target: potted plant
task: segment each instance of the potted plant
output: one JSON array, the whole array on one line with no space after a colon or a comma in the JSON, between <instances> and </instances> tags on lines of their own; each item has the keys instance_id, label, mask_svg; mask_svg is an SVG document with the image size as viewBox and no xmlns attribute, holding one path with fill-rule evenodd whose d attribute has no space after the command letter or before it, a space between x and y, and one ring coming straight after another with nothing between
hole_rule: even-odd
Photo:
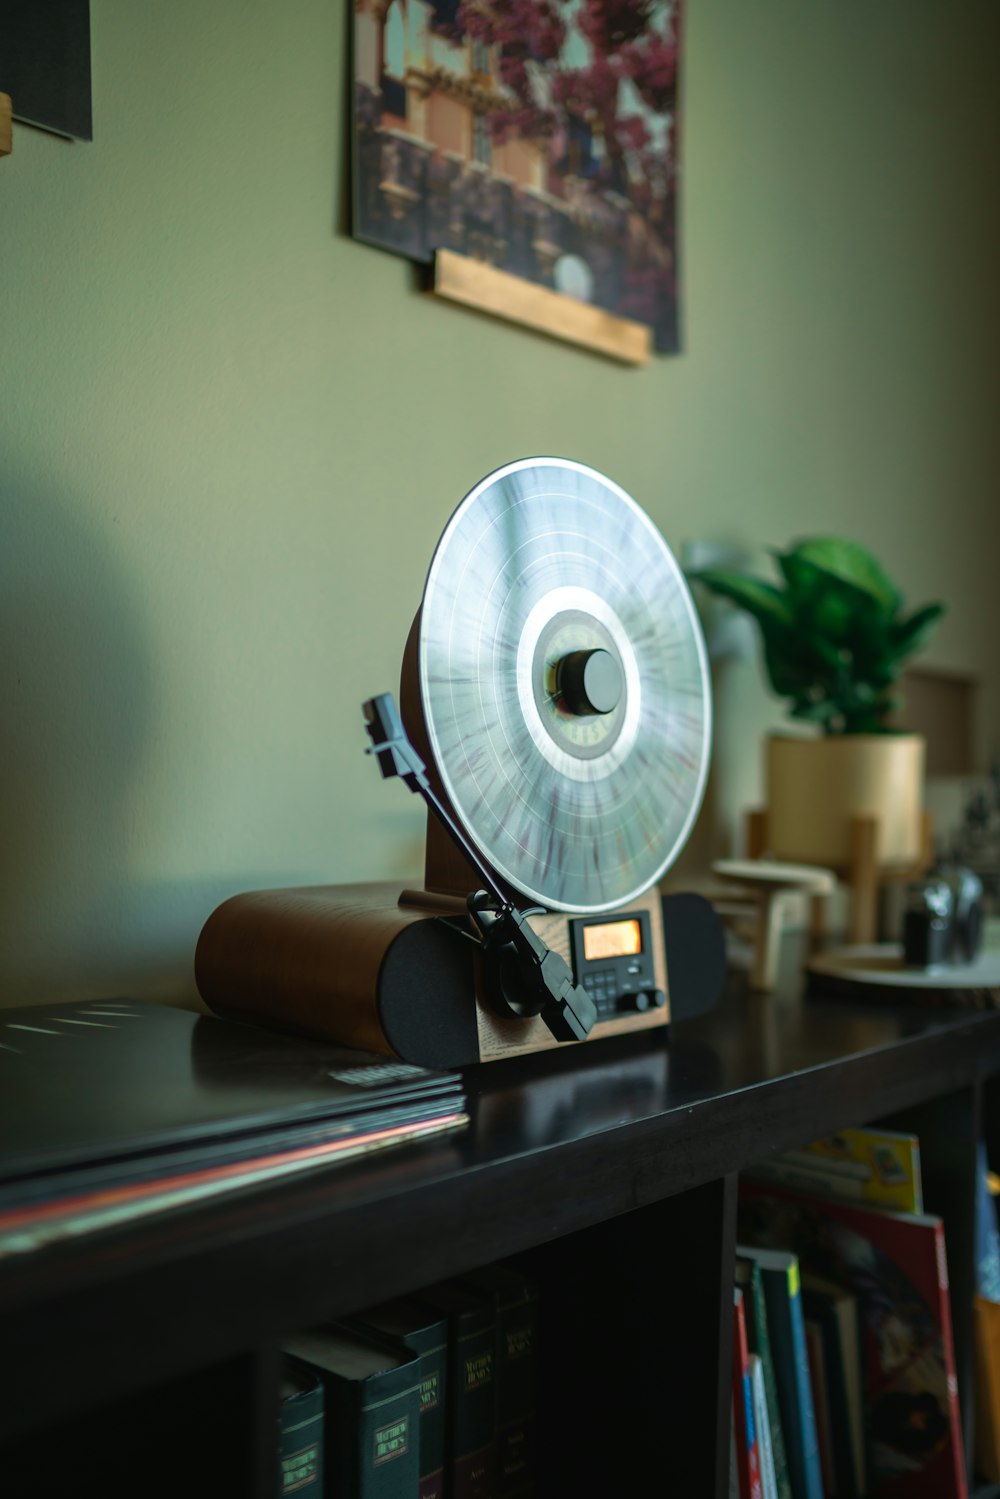
<instances>
[{"instance_id":1,"label":"potted plant","mask_svg":"<svg viewBox=\"0 0 1000 1499\"><path fill-rule=\"evenodd\" d=\"M921 736L896 731L889 722L900 701L894 690L905 662L924 645L945 607L937 601L908 612L900 591L873 556L860 545L835 537L805 539L774 555L781 580L772 583L739 572L709 568L694 572L691 579L750 614L759 626L767 675L775 694L788 700L790 718L817 730L811 734L770 736L766 758L768 844L775 858L842 866L850 861L851 818L874 817L878 823L877 861L884 866L914 864L920 853L924 745Z\"/></svg>"}]
</instances>

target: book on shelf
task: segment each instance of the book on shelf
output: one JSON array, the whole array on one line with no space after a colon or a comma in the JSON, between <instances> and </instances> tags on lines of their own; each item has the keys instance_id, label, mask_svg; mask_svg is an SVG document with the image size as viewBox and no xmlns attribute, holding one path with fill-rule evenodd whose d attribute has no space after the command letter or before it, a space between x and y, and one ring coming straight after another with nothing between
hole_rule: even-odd
<instances>
[{"instance_id":1,"label":"book on shelf","mask_svg":"<svg viewBox=\"0 0 1000 1499\"><path fill-rule=\"evenodd\" d=\"M442 1499L445 1481L446 1443L448 1326L446 1316L412 1299L397 1299L369 1308L346 1321L351 1325L397 1341L419 1357L420 1401L420 1499Z\"/></svg>"},{"instance_id":2,"label":"book on shelf","mask_svg":"<svg viewBox=\"0 0 1000 1499\"><path fill-rule=\"evenodd\" d=\"M736 1400L735 1393L730 1384L730 1394L729 1462L728 1475L728 1499L741 1499L740 1492L740 1480L736 1433Z\"/></svg>"},{"instance_id":3,"label":"book on shelf","mask_svg":"<svg viewBox=\"0 0 1000 1499\"><path fill-rule=\"evenodd\" d=\"M835 1482L831 1447L829 1401L825 1372L821 1330L817 1323L806 1316L804 1320L807 1354L821 1472L824 1496L835 1494Z\"/></svg>"},{"instance_id":4,"label":"book on shelf","mask_svg":"<svg viewBox=\"0 0 1000 1499\"><path fill-rule=\"evenodd\" d=\"M420 1357L391 1339L383 1339L338 1323L300 1333L285 1341L285 1353L316 1370L323 1384L325 1405L324 1464L328 1493L351 1495L353 1499L414 1499L420 1490Z\"/></svg>"},{"instance_id":5,"label":"book on shelf","mask_svg":"<svg viewBox=\"0 0 1000 1499\"><path fill-rule=\"evenodd\" d=\"M796 1189L915 1212L923 1212L923 1199L919 1141L916 1135L903 1132L865 1128L848 1128L795 1149L785 1151L749 1167L747 1174L783 1183Z\"/></svg>"},{"instance_id":6,"label":"book on shelf","mask_svg":"<svg viewBox=\"0 0 1000 1499\"><path fill-rule=\"evenodd\" d=\"M539 1289L534 1280L506 1263L485 1266L461 1278L463 1283L492 1301L496 1320L495 1385L496 1472L493 1499L526 1499L535 1492L536 1477L535 1456L538 1363Z\"/></svg>"},{"instance_id":7,"label":"book on shelf","mask_svg":"<svg viewBox=\"0 0 1000 1499\"><path fill-rule=\"evenodd\" d=\"M753 1258L759 1265L764 1292L768 1332L777 1388L780 1418L793 1499L823 1499L823 1491L815 1416L809 1372L798 1259L793 1251L757 1245L742 1239L736 1250L739 1256Z\"/></svg>"},{"instance_id":8,"label":"book on shelf","mask_svg":"<svg viewBox=\"0 0 1000 1499\"><path fill-rule=\"evenodd\" d=\"M30 1251L52 1240L108 1227L252 1185L258 1185L462 1127L467 1121L461 1077L160 1004L120 1001L93 1001L8 1010L0 1021L0 1130L6 1146L0 1168L0 1256Z\"/></svg>"},{"instance_id":9,"label":"book on shelf","mask_svg":"<svg viewBox=\"0 0 1000 1499\"><path fill-rule=\"evenodd\" d=\"M995 1199L990 1187L990 1174L984 1141L980 1140L977 1147L976 1172L975 1239L975 1270L976 1292L987 1300L1000 1302L1000 1233L998 1227Z\"/></svg>"},{"instance_id":10,"label":"book on shelf","mask_svg":"<svg viewBox=\"0 0 1000 1499\"><path fill-rule=\"evenodd\" d=\"M493 1499L496 1461L496 1400L495 1396L496 1318L493 1299L457 1282L447 1281L422 1289L417 1298L445 1317L448 1325L447 1474L445 1492L453 1499Z\"/></svg>"},{"instance_id":11,"label":"book on shelf","mask_svg":"<svg viewBox=\"0 0 1000 1499\"><path fill-rule=\"evenodd\" d=\"M769 1417L761 1357L751 1352L749 1356L749 1364L755 1429L757 1434L760 1462L760 1470L763 1499L777 1499L777 1486Z\"/></svg>"},{"instance_id":12,"label":"book on shelf","mask_svg":"<svg viewBox=\"0 0 1000 1499\"><path fill-rule=\"evenodd\" d=\"M977 1177L976 1188L974 1334L976 1374L975 1431L974 1459L977 1471L992 1483L1000 1483L1000 1238L990 1172L984 1142L980 1141L977 1150Z\"/></svg>"},{"instance_id":13,"label":"book on shelf","mask_svg":"<svg viewBox=\"0 0 1000 1499\"><path fill-rule=\"evenodd\" d=\"M733 1292L734 1304L732 1354L732 1388L735 1423L735 1458L738 1474L740 1499L762 1499L763 1493L760 1472L760 1456L754 1416L753 1391L750 1368L742 1290L736 1286Z\"/></svg>"},{"instance_id":14,"label":"book on shelf","mask_svg":"<svg viewBox=\"0 0 1000 1499\"><path fill-rule=\"evenodd\" d=\"M976 1384L974 1461L976 1468L982 1477L993 1483L1000 1484L1000 1304L977 1293L974 1299L974 1331Z\"/></svg>"},{"instance_id":15,"label":"book on shelf","mask_svg":"<svg viewBox=\"0 0 1000 1499\"><path fill-rule=\"evenodd\" d=\"M735 1282L744 1292L744 1308L750 1352L760 1357L763 1382L767 1404L769 1433L774 1469L777 1499L793 1499L782 1427L760 1265L753 1256L741 1253L738 1246L735 1261Z\"/></svg>"},{"instance_id":16,"label":"book on shelf","mask_svg":"<svg viewBox=\"0 0 1000 1499\"><path fill-rule=\"evenodd\" d=\"M858 1305L855 1294L817 1275L802 1271L803 1306L807 1324L815 1327L819 1342L832 1476L830 1485L838 1499L860 1499L866 1490L865 1435L865 1412Z\"/></svg>"},{"instance_id":17,"label":"book on shelf","mask_svg":"<svg viewBox=\"0 0 1000 1499\"><path fill-rule=\"evenodd\" d=\"M739 1231L742 1241L794 1250L804 1270L824 1277L856 1294L861 1321L866 1406L868 1486L873 1499L905 1492L907 1499L964 1499L967 1494L950 1313L944 1233L940 1218L798 1192L781 1185L749 1177L740 1181Z\"/></svg>"},{"instance_id":18,"label":"book on shelf","mask_svg":"<svg viewBox=\"0 0 1000 1499\"><path fill-rule=\"evenodd\" d=\"M286 1355L282 1360L279 1397L278 1468L277 1499L296 1493L302 1499L322 1499L324 1491L324 1387L318 1371L292 1357Z\"/></svg>"}]
</instances>

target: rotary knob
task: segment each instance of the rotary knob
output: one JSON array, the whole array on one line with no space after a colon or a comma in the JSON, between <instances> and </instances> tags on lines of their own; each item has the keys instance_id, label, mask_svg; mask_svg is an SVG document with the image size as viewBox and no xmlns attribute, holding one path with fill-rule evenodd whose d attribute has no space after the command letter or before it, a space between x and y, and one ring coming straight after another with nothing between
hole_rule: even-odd
<instances>
[{"instance_id":1,"label":"rotary knob","mask_svg":"<svg viewBox=\"0 0 1000 1499\"><path fill-rule=\"evenodd\" d=\"M624 686L623 674L618 663L609 651L597 648L571 652L559 661L556 677L556 687L568 710L576 716L599 715L611 713L619 703Z\"/></svg>"},{"instance_id":2,"label":"rotary knob","mask_svg":"<svg viewBox=\"0 0 1000 1499\"><path fill-rule=\"evenodd\" d=\"M647 991L639 991L624 998L623 1007L642 1013L651 1009L665 1007L666 997L663 991L658 989Z\"/></svg>"}]
</instances>

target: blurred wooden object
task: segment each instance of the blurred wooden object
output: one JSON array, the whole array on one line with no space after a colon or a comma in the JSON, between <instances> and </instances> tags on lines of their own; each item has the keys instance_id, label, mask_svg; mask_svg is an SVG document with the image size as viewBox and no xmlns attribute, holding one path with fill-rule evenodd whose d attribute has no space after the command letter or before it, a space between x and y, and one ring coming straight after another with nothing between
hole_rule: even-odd
<instances>
[{"instance_id":1,"label":"blurred wooden object","mask_svg":"<svg viewBox=\"0 0 1000 1499\"><path fill-rule=\"evenodd\" d=\"M719 860L712 863L712 871L718 878L735 883L755 896L757 908L754 941L754 957L749 979L749 986L756 990L770 990L775 986L781 930L780 896L790 891L797 891L811 896L814 901L832 894L836 883L833 872L819 867L768 861L760 858L748 858L741 860Z\"/></svg>"},{"instance_id":2,"label":"blurred wooden object","mask_svg":"<svg viewBox=\"0 0 1000 1499\"><path fill-rule=\"evenodd\" d=\"M926 775L931 776L961 776L975 774L977 767L975 723L980 685L977 678L966 674L920 666L909 669L902 678L901 705L890 721L893 727L921 734L926 744Z\"/></svg>"},{"instance_id":3,"label":"blurred wooden object","mask_svg":"<svg viewBox=\"0 0 1000 1499\"><path fill-rule=\"evenodd\" d=\"M577 299L500 270L488 264L448 250L436 250L432 294L511 321L562 340L572 342L625 363L639 366L649 362L651 355L651 330L645 325L625 319Z\"/></svg>"},{"instance_id":4,"label":"blurred wooden object","mask_svg":"<svg viewBox=\"0 0 1000 1499\"><path fill-rule=\"evenodd\" d=\"M832 868L845 868L852 862L851 821L854 817L877 818L878 863L888 866L910 867L919 858L926 745L918 734L828 734L817 737L772 733L765 741L765 799L769 821L768 852L777 859Z\"/></svg>"},{"instance_id":5,"label":"blurred wooden object","mask_svg":"<svg viewBox=\"0 0 1000 1499\"><path fill-rule=\"evenodd\" d=\"M4 93L0 93L0 156L10 154L12 149L12 102L10 96Z\"/></svg>"},{"instance_id":6,"label":"blurred wooden object","mask_svg":"<svg viewBox=\"0 0 1000 1499\"><path fill-rule=\"evenodd\" d=\"M929 813L925 809L921 814L920 844L917 858L912 864L885 866L878 865L879 827L877 817L859 816L849 819L849 861L834 870L845 880L850 896L848 940L853 945L873 943L877 939L879 890L882 885L919 879L933 862L933 824ZM755 809L747 813L745 834L747 854L749 859L764 859L769 850L767 810ZM825 928L825 898L814 895L812 903L812 936L823 936Z\"/></svg>"}]
</instances>

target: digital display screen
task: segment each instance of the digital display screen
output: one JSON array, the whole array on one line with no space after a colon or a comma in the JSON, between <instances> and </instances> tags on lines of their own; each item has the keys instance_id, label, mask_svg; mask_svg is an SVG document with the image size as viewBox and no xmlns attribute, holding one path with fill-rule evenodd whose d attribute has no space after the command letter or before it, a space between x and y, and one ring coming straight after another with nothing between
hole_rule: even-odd
<instances>
[{"instance_id":1,"label":"digital display screen","mask_svg":"<svg viewBox=\"0 0 1000 1499\"><path fill-rule=\"evenodd\" d=\"M585 926L583 930L584 954L587 962L639 954L642 950L641 927L638 919L634 918Z\"/></svg>"}]
</instances>

